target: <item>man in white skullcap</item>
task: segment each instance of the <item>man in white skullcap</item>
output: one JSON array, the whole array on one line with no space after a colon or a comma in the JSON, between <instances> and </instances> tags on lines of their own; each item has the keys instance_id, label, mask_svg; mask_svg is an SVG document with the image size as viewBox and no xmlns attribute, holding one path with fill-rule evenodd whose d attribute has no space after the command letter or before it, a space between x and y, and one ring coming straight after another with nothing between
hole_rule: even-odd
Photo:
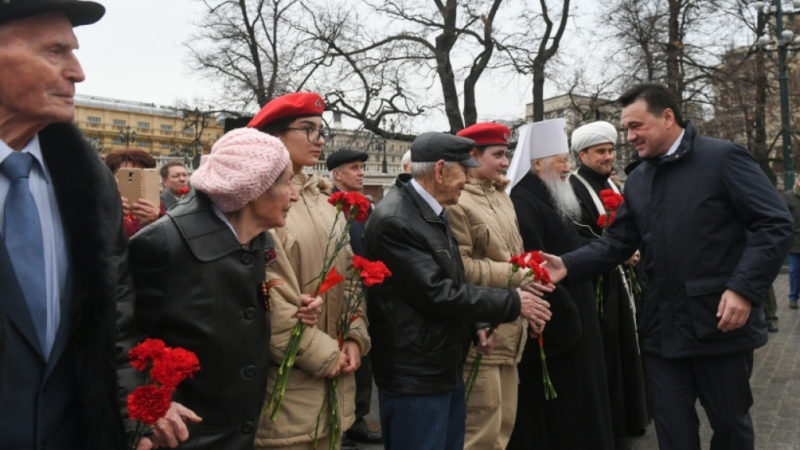
<instances>
[{"instance_id":1,"label":"man in white skullcap","mask_svg":"<svg viewBox=\"0 0 800 450\"><path fill-rule=\"evenodd\" d=\"M638 258L638 254L629 261L630 265L620 265L593 280L605 357L614 436L618 441L626 436L637 435L643 432L649 420L648 416L643 371L636 333L635 317L636 303L635 294L639 291L634 284L636 278L632 275L633 265ZM607 188L618 193L617 187L609 178L614 165L614 152L618 134L614 125L604 121L597 121L578 127L573 131L571 148L578 156L580 164L569 180L573 190L580 203L581 213L576 230L587 239L598 239L604 230L598 224L598 218L607 214L599 193Z\"/></svg>"},{"instance_id":2,"label":"man in white skullcap","mask_svg":"<svg viewBox=\"0 0 800 450\"><path fill-rule=\"evenodd\" d=\"M544 396L542 363L540 357L538 339L529 339L518 367L520 379L515 427L507 448L511 450L535 448L564 449L596 449L609 450L614 448L605 365L591 279L565 279L553 292L542 295L551 304L552 318L542 335L549 374L557 394L557 399L546 400ZM569 151L564 118L528 124L520 129L520 138L508 174L513 184L510 195L516 212L525 251L538 250L558 254L580 247L583 242L572 223L580 216L580 206L568 182L570 171Z\"/></svg>"}]
</instances>

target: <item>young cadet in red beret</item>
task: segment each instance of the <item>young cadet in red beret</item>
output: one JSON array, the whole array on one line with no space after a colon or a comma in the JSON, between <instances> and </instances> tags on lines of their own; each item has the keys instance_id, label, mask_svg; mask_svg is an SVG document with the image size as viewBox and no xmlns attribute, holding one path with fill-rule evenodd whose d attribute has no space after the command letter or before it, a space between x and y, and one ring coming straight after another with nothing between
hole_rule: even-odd
<instances>
[{"instance_id":1,"label":"young cadet in red beret","mask_svg":"<svg viewBox=\"0 0 800 450\"><path fill-rule=\"evenodd\" d=\"M314 289L323 264L327 237L334 223L336 211L327 201L332 186L327 180L303 172L303 167L317 165L328 133L323 124L321 116L324 110L324 100L317 93L293 93L271 100L247 125L278 137L288 149L294 173L294 182L300 198L288 213L285 226L272 231L279 259L267 268L267 278L284 280L283 284L270 289L271 315L271 339L272 364L268 379L268 393L272 391L277 367L284 355L302 293L308 294ZM317 424L317 417L323 405L327 379L339 375L339 413L342 430L347 430L355 421L355 384L354 373L370 346L363 307L340 350L337 339L337 326L344 307L347 283L341 283L324 294L323 308L316 327L306 327L282 403L275 421L270 421L267 414L261 415L255 441L255 449L311 449ZM320 419L318 448L328 448L330 429L326 404ZM352 253L347 245L335 261L338 273L347 274ZM338 234L344 229L344 221L338 220Z\"/></svg>"},{"instance_id":2,"label":"young cadet in red beret","mask_svg":"<svg viewBox=\"0 0 800 450\"><path fill-rule=\"evenodd\" d=\"M457 204L447 208L451 229L458 243L468 283L491 287L506 287L511 267L509 257L523 253L523 245L513 204L504 189L508 182L504 176L509 164L507 154L510 131L505 125L487 122L473 125L456 134L476 141L476 146L471 152L472 157L480 163L480 167L470 169L470 180L465 186ZM496 332L496 345L491 353L483 355L477 379L467 403L465 449L483 450L488 449L505 449L513 430L516 416L518 380L516 366L521 358L527 337L528 322L521 315L516 321L500 325ZM540 331L549 317L548 303L539 299L541 316L538 322L531 324L532 329ZM465 380L478 353L474 345L468 353L464 376ZM511 285L518 288L523 274L520 269L511 279Z\"/></svg>"}]
</instances>

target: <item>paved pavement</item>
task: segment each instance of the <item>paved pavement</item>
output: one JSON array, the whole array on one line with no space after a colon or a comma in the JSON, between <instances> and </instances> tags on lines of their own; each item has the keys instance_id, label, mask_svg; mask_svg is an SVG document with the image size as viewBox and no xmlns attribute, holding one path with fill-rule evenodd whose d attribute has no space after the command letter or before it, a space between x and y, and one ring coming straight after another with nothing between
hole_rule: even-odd
<instances>
[{"instance_id":1,"label":"paved pavement","mask_svg":"<svg viewBox=\"0 0 800 450\"><path fill-rule=\"evenodd\" d=\"M788 307L788 275L781 273L775 281L774 287L778 303L779 332L770 334L770 339L767 345L755 351L754 358L754 368L751 381L754 397L754 404L751 410L756 436L755 449L760 450L800 450L800 310L793 310ZM658 446L653 425L651 423L643 437L627 440L619 450L657 450ZM701 424L701 447L707 449L710 443L711 431L703 410L698 401L698 414ZM372 409L367 419L373 424L378 424L377 389L374 389ZM383 446L359 444L360 450L383 450Z\"/></svg>"}]
</instances>

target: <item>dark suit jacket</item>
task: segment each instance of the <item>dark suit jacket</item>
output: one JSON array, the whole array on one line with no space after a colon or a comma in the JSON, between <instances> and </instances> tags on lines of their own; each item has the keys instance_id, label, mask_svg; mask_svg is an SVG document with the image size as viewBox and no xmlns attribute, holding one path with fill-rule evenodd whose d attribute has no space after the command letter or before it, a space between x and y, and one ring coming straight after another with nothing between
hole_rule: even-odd
<instances>
[{"instance_id":1,"label":"dark suit jacket","mask_svg":"<svg viewBox=\"0 0 800 450\"><path fill-rule=\"evenodd\" d=\"M687 122L684 137L675 153L661 160L647 160L637 167L627 179L625 200L618 210L615 220L603 237L582 248L562 256L571 277L591 275L628 258L636 248L640 248L648 281L643 302L639 327L642 349L669 358L722 354L753 349L766 343L767 335L761 304L788 251L793 228L792 218L781 198L746 149L733 143L698 135L691 124ZM729 288L752 302L753 309L748 321L742 328L724 333L717 329L717 309L722 293Z\"/></svg>"},{"instance_id":2,"label":"dark suit jacket","mask_svg":"<svg viewBox=\"0 0 800 450\"><path fill-rule=\"evenodd\" d=\"M50 358L45 361L39 348L34 326L2 241L0 241L0 449L116 449L124 447L122 425L118 408L115 364L115 305L119 278L124 275L125 246L120 199L113 176L72 124L53 124L39 134L44 160L51 175L63 224L69 254L68 283L62 295L61 320ZM127 300L131 299L130 291L121 290L120 295Z\"/></svg>"}]
</instances>

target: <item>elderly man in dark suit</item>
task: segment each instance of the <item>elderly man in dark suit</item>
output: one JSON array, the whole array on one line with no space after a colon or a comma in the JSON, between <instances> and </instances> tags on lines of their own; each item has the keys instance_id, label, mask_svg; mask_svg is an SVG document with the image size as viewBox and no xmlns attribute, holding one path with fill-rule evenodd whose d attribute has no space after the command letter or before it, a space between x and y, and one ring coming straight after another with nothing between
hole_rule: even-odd
<instances>
[{"instance_id":1,"label":"elderly man in dark suit","mask_svg":"<svg viewBox=\"0 0 800 450\"><path fill-rule=\"evenodd\" d=\"M3 233L0 242L0 447L11 449L121 449L125 444L119 408L115 366L115 303L125 250L120 199L113 177L73 125L75 84L85 78L74 52L78 45L72 27L97 22L106 10L96 2L67 0L0 0L0 229ZM130 292L122 289L119 294L130 301Z\"/></svg>"},{"instance_id":2,"label":"elderly man in dark suit","mask_svg":"<svg viewBox=\"0 0 800 450\"><path fill-rule=\"evenodd\" d=\"M639 327L648 387L660 449L700 449L695 403L699 397L714 431L710 448L716 450L754 449L754 435L749 410L753 400L749 383L754 349L767 343L767 333L762 305L768 289L786 256L793 229L791 217L784 203L750 154L740 145L700 135L690 123L683 121L676 101L665 87L647 84L632 88L621 97L623 125L642 162L630 175L626 184L626 196L605 236L560 258L549 256L548 267L556 280L569 273L570 277L587 277L619 264L641 247L647 281Z\"/></svg>"}]
</instances>

